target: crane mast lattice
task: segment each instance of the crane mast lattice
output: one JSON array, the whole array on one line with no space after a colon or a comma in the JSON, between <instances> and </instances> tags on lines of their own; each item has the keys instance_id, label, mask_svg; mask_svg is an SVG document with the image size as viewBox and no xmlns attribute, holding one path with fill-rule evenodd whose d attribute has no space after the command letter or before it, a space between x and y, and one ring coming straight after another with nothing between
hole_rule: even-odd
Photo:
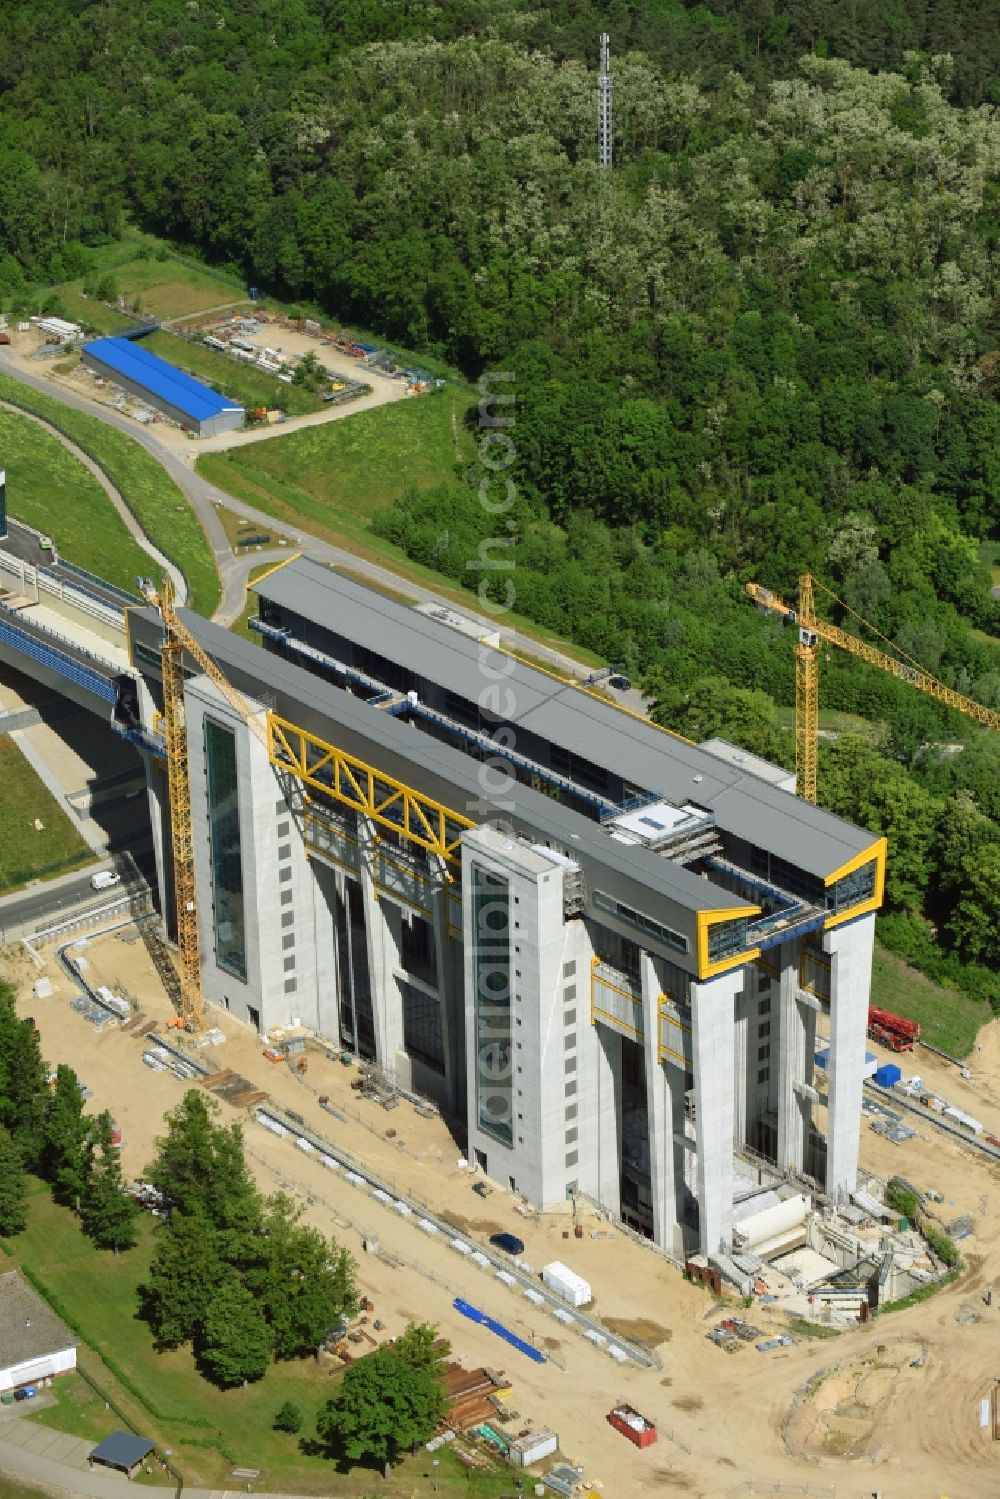
<instances>
[{"instance_id":1,"label":"crane mast lattice","mask_svg":"<svg viewBox=\"0 0 1000 1499\"><path fill-rule=\"evenodd\" d=\"M269 738L252 705L234 688L176 615L170 581L165 579L159 594L150 591L149 597L159 610L164 630L161 653L167 776L173 855L181 1020L189 1031L201 1030L204 1006L201 984L199 933L196 896L190 778L184 699L184 656L189 654L266 747Z\"/></svg>"},{"instance_id":2,"label":"crane mast lattice","mask_svg":"<svg viewBox=\"0 0 1000 1499\"><path fill-rule=\"evenodd\" d=\"M989 728L1000 729L1000 712L987 708L944 684L910 658L902 660L819 618L815 612L814 579L808 574L800 577L798 609L793 609L771 591L753 582L745 584L747 594L759 607L779 614L789 623L798 623L799 641L796 651L796 782L798 794L813 803L817 801L819 680L818 646L820 640L839 647L896 677ZM843 604L830 590L822 588L835 602ZM861 624L868 623L857 616Z\"/></svg>"}]
</instances>

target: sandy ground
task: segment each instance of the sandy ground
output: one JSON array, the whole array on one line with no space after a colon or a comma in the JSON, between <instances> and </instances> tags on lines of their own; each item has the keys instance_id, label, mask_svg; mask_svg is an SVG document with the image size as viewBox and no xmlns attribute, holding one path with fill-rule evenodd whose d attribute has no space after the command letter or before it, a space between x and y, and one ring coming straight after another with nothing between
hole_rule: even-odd
<instances>
[{"instance_id":1,"label":"sandy ground","mask_svg":"<svg viewBox=\"0 0 1000 1499\"><path fill-rule=\"evenodd\" d=\"M661 1369L623 1368L407 1221L250 1121L245 1125L249 1158L265 1190L282 1186L299 1197L310 1220L342 1240L359 1259L359 1279L389 1337L412 1318L436 1320L464 1359L505 1368L513 1383L512 1404L529 1421L550 1424L560 1435L563 1449L611 1494L640 1495L667 1491L716 1498L748 1492L743 1481L811 1485L808 1492L844 1496L949 1496L953 1499L985 1499L1000 1491L1000 1447L978 1429L979 1406L1000 1374L1000 1305L983 1306L981 1291L1000 1276L1000 1169L929 1129L899 1148L862 1129L862 1157L867 1169L886 1175L896 1171L945 1193L942 1215L971 1211L977 1235L963 1244L969 1271L958 1283L923 1305L834 1339L810 1340L762 1356L751 1347L727 1356L704 1337L719 1312L705 1293L685 1283L659 1256L582 1214L583 1238L562 1239L574 1227L568 1212L527 1220L514 1211L514 1198L497 1187L485 1201L474 1194L443 1122L419 1118L407 1103L387 1112L349 1090L354 1071L311 1051L305 1080L263 1060L260 1039L229 1017L212 1012L227 1041L206 1055L250 1079L385 1179L433 1206L476 1237L507 1228L526 1240L525 1258L537 1268L557 1256L591 1280L597 1313L620 1330L655 1341ZM141 1066L142 1040L116 1029L99 1035L67 1007L71 987L49 958L55 993L45 1001L29 998L35 972L24 955L6 954L6 965L39 1029L47 1059L69 1061L94 1092L94 1108L109 1107L124 1131L123 1164L126 1176L140 1174L152 1154L164 1111L180 1100L184 1084ZM112 934L91 940L83 951L95 980L127 987L151 1020L165 1021L170 1008L141 943ZM550 1354L538 1367L454 1312L451 1299L460 1294L485 1308ZM645 1453L633 1448L605 1423L607 1410L624 1397L659 1425L660 1441ZM1000 1022L982 1034L984 1079L1000 1055ZM400 1262L397 1267L362 1250L368 1235ZM321 1092L349 1116L345 1126L318 1107ZM758 1325L779 1327L764 1307L750 1313Z\"/></svg>"}]
</instances>

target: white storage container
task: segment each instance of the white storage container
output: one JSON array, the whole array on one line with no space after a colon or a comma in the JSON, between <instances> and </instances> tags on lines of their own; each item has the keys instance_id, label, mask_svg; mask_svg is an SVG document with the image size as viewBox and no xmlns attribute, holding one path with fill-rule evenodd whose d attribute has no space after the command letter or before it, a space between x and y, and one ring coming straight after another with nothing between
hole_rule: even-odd
<instances>
[{"instance_id":1,"label":"white storage container","mask_svg":"<svg viewBox=\"0 0 1000 1499\"><path fill-rule=\"evenodd\" d=\"M592 1291L588 1282L557 1260L544 1267L542 1271L542 1281L546 1287L575 1307L586 1306L592 1299Z\"/></svg>"}]
</instances>

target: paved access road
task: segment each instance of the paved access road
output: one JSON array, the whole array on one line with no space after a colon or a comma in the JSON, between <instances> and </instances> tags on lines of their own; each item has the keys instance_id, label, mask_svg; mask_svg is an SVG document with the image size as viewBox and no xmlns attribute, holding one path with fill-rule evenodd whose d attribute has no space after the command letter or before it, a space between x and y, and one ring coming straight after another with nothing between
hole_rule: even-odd
<instances>
[{"instance_id":1,"label":"paved access road","mask_svg":"<svg viewBox=\"0 0 1000 1499\"><path fill-rule=\"evenodd\" d=\"M155 864L151 841L147 840L137 850L112 858L98 858L84 869L72 872L0 898L0 945L36 929L105 905L117 898L130 894L137 897L146 896L155 885ZM96 892L90 885L91 876L99 870L113 870L117 863L121 866L123 877L122 884Z\"/></svg>"}]
</instances>

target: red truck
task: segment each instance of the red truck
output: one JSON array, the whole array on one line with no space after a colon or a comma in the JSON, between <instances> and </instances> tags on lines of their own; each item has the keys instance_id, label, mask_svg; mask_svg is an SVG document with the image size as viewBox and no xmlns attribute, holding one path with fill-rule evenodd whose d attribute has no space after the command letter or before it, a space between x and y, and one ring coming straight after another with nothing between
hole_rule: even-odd
<instances>
[{"instance_id":1,"label":"red truck","mask_svg":"<svg viewBox=\"0 0 1000 1499\"><path fill-rule=\"evenodd\" d=\"M887 1047L894 1052L912 1051L915 1041L921 1036L919 1023L875 1007L869 1007L868 1014L867 1031L869 1038Z\"/></svg>"},{"instance_id":2,"label":"red truck","mask_svg":"<svg viewBox=\"0 0 1000 1499\"><path fill-rule=\"evenodd\" d=\"M643 1449L657 1441L657 1431L654 1425L628 1404L619 1404L608 1413L607 1420L612 1426L635 1445Z\"/></svg>"}]
</instances>

